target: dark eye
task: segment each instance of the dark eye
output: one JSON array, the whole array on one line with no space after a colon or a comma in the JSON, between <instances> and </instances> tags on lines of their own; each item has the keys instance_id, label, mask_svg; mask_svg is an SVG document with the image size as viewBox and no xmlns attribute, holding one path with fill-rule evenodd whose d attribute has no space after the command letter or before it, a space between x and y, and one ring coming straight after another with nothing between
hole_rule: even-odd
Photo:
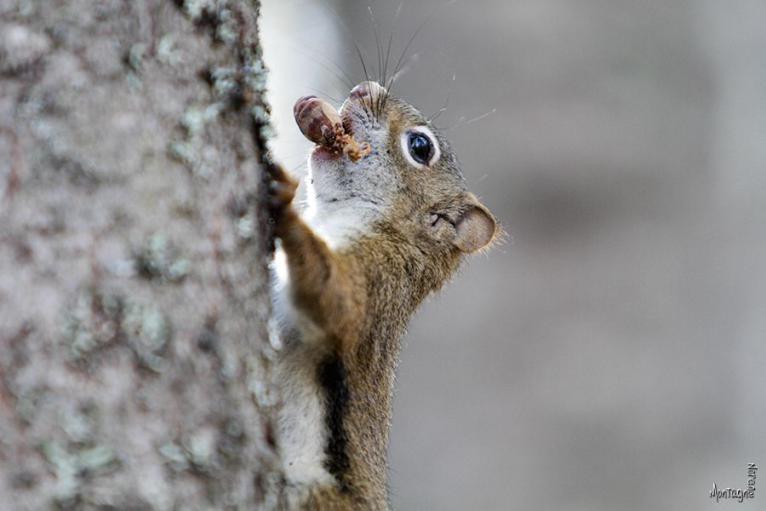
<instances>
[{"instance_id":1,"label":"dark eye","mask_svg":"<svg viewBox=\"0 0 766 511\"><path fill-rule=\"evenodd\" d=\"M434 146L428 136L418 132L411 132L408 137L408 149L410 154L415 161L423 165L428 165L430 162L434 154Z\"/></svg>"}]
</instances>

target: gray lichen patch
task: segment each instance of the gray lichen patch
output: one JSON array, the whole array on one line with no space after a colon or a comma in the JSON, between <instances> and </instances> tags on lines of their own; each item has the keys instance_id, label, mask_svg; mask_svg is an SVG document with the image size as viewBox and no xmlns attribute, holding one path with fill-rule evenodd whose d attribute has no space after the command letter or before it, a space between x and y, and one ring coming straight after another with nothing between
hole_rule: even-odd
<instances>
[{"instance_id":1,"label":"gray lichen patch","mask_svg":"<svg viewBox=\"0 0 766 511\"><path fill-rule=\"evenodd\" d=\"M183 0L183 10L193 21L199 21L204 14L215 12L215 9L218 2L214 0Z\"/></svg>"},{"instance_id":2,"label":"gray lichen patch","mask_svg":"<svg viewBox=\"0 0 766 511\"><path fill-rule=\"evenodd\" d=\"M193 170L199 159L196 153L194 145L188 142L178 140L171 142L168 146L168 155L191 170Z\"/></svg>"},{"instance_id":3,"label":"gray lichen patch","mask_svg":"<svg viewBox=\"0 0 766 511\"><path fill-rule=\"evenodd\" d=\"M128 343L142 366L156 372L161 372L165 362L164 358L167 346L171 338L172 330L168 319L156 306L128 303L126 307L122 323L122 327L127 339Z\"/></svg>"},{"instance_id":4,"label":"gray lichen patch","mask_svg":"<svg viewBox=\"0 0 766 511\"><path fill-rule=\"evenodd\" d=\"M236 225L236 231L239 237L244 240L248 240L252 238L255 234L255 224L253 218L249 215L243 216L238 219Z\"/></svg>"},{"instance_id":5,"label":"gray lichen patch","mask_svg":"<svg viewBox=\"0 0 766 511\"><path fill-rule=\"evenodd\" d=\"M127 65L135 72L140 74L143 70L147 48L145 44L141 43L136 43L130 47L126 59Z\"/></svg>"},{"instance_id":6,"label":"gray lichen patch","mask_svg":"<svg viewBox=\"0 0 766 511\"><path fill-rule=\"evenodd\" d=\"M171 34L165 34L159 41L157 45L157 58L160 63L172 66L176 66L181 63L182 58L177 49L175 37Z\"/></svg>"},{"instance_id":7,"label":"gray lichen patch","mask_svg":"<svg viewBox=\"0 0 766 511\"><path fill-rule=\"evenodd\" d=\"M218 67L211 70L210 75L212 82L212 89L217 98L225 98L232 94L237 90L238 84L236 79L237 75L236 69L225 67Z\"/></svg>"},{"instance_id":8,"label":"gray lichen patch","mask_svg":"<svg viewBox=\"0 0 766 511\"><path fill-rule=\"evenodd\" d=\"M214 29L213 34L216 40L228 45L232 45L238 40L238 25L231 7L232 2L228 0L183 0L183 12L196 23L206 23L212 25Z\"/></svg>"},{"instance_id":9,"label":"gray lichen patch","mask_svg":"<svg viewBox=\"0 0 766 511\"><path fill-rule=\"evenodd\" d=\"M246 440L245 435L245 431L241 419L236 417L232 417L225 420L222 426L220 435L218 441L218 451L225 463L236 464L242 461L242 447Z\"/></svg>"},{"instance_id":10,"label":"gray lichen patch","mask_svg":"<svg viewBox=\"0 0 766 511\"><path fill-rule=\"evenodd\" d=\"M116 341L121 334L122 326L123 300L115 295L105 295L93 289L78 293L71 308L65 312L65 324L63 333L64 343L69 347L68 354L69 358L74 361L81 361L97 350L101 349Z\"/></svg>"},{"instance_id":11,"label":"gray lichen patch","mask_svg":"<svg viewBox=\"0 0 766 511\"><path fill-rule=\"evenodd\" d=\"M215 102L203 107L194 106L187 109L179 121L179 124L183 131L182 137L171 142L168 146L168 153L170 157L183 164L196 176L207 179L211 176L217 165L220 156L218 149L203 136L207 125L219 117L224 108L223 102Z\"/></svg>"},{"instance_id":12,"label":"gray lichen patch","mask_svg":"<svg viewBox=\"0 0 766 511\"><path fill-rule=\"evenodd\" d=\"M215 35L218 40L228 45L232 45L237 41L238 35L237 25L235 22L232 10L228 8L219 9L218 18L218 22Z\"/></svg>"},{"instance_id":13,"label":"gray lichen patch","mask_svg":"<svg viewBox=\"0 0 766 511\"><path fill-rule=\"evenodd\" d=\"M177 472L187 471L190 466L185 450L175 442L168 442L157 448L159 453L165 460L168 466L173 470Z\"/></svg>"},{"instance_id":14,"label":"gray lichen patch","mask_svg":"<svg viewBox=\"0 0 766 511\"><path fill-rule=\"evenodd\" d=\"M186 110L180 122L182 127L184 128L188 136L193 138L201 135L205 125L217 118L223 108L222 104L214 103L202 108L193 107Z\"/></svg>"},{"instance_id":15,"label":"gray lichen patch","mask_svg":"<svg viewBox=\"0 0 766 511\"><path fill-rule=\"evenodd\" d=\"M255 55L256 59L248 69L246 69L245 82L248 87L253 91L259 94L265 93L267 89L267 81L268 71L262 60L260 55ZM263 103L264 107L268 106L264 103Z\"/></svg>"},{"instance_id":16,"label":"gray lichen patch","mask_svg":"<svg viewBox=\"0 0 766 511\"><path fill-rule=\"evenodd\" d=\"M227 484L222 484L221 475L230 469L239 467L248 461L242 458L247 441L246 429L240 416L222 417L212 423L199 426L167 440L156 447L156 451L163 459L166 469L172 477L179 478L186 474L202 477L207 483L209 492L220 493Z\"/></svg>"},{"instance_id":17,"label":"gray lichen patch","mask_svg":"<svg viewBox=\"0 0 766 511\"><path fill-rule=\"evenodd\" d=\"M180 440L172 440L161 445L157 450L165 460L168 467L176 472L192 471L201 475L212 475L221 468L220 457L218 450L218 433L216 429L209 427L204 427L196 430L185 436Z\"/></svg>"},{"instance_id":18,"label":"gray lichen patch","mask_svg":"<svg viewBox=\"0 0 766 511\"><path fill-rule=\"evenodd\" d=\"M174 245L169 240L164 234L158 233L149 237L141 248L134 256L134 264L139 275L149 279L159 279L166 282L178 282L184 279L189 273L191 266L190 261L180 255L180 250Z\"/></svg>"},{"instance_id":19,"label":"gray lichen patch","mask_svg":"<svg viewBox=\"0 0 766 511\"><path fill-rule=\"evenodd\" d=\"M55 441L46 441L40 446L40 450L56 476L56 484L53 492L55 503L62 508L70 508L75 505L82 493L84 480L106 474L119 466L119 460L115 452L111 447L104 445L82 448L67 446Z\"/></svg>"},{"instance_id":20,"label":"gray lichen patch","mask_svg":"<svg viewBox=\"0 0 766 511\"><path fill-rule=\"evenodd\" d=\"M84 446L92 444L95 437L97 424L96 415L96 406L82 406L73 410L69 410L65 413L62 413L60 421L61 427L71 441L75 444Z\"/></svg>"},{"instance_id":21,"label":"gray lichen patch","mask_svg":"<svg viewBox=\"0 0 766 511\"><path fill-rule=\"evenodd\" d=\"M204 428L196 431L186 440L185 447L188 454L188 458L194 468L197 472L209 474L213 473L218 468L218 457L216 447L216 431L211 428Z\"/></svg>"},{"instance_id":22,"label":"gray lichen patch","mask_svg":"<svg viewBox=\"0 0 766 511\"><path fill-rule=\"evenodd\" d=\"M93 355L112 346L128 346L135 355L139 365L155 372L161 372L164 364L164 358L172 333L170 321L156 305L137 302L122 296L89 289L79 294L75 300L72 308L67 311L63 337L71 361L87 367L95 362Z\"/></svg>"}]
</instances>

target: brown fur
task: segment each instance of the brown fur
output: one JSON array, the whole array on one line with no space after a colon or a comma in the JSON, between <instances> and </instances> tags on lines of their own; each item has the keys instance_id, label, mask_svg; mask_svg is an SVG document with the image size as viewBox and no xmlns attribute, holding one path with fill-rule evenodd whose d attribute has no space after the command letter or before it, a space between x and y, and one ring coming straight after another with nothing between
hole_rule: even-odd
<instances>
[{"instance_id":1,"label":"brown fur","mask_svg":"<svg viewBox=\"0 0 766 511\"><path fill-rule=\"evenodd\" d=\"M402 172L400 193L385 218L346 248L334 251L303 221L291 205L296 183L280 168L275 172L274 201L277 234L287 257L294 304L322 330L328 350L338 363L330 368L335 376L344 379L341 428L343 437L341 464L334 469L334 484L310 488L298 507L302 509L333 510L387 510L386 455L391 419L393 385L401 338L412 313L428 294L440 288L456 270L463 255L482 247L497 234L494 218L472 194L466 192L459 171L450 167L442 179L426 172ZM423 121L411 107L391 100L386 113L392 135L388 155L398 154L398 132L408 125ZM457 166L451 152L440 165ZM405 170L408 165L400 155L395 164ZM429 215L429 211L438 211L439 216ZM479 217L463 223L471 215Z\"/></svg>"}]
</instances>

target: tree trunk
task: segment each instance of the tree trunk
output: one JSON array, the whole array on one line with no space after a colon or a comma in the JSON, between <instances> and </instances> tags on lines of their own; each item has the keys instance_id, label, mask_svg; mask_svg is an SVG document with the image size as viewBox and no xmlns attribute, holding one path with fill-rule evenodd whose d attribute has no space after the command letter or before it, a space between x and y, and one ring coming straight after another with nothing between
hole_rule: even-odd
<instances>
[{"instance_id":1,"label":"tree trunk","mask_svg":"<svg viewBox=\"0 0 766 511\"><path fill-rule=\"evenodd\" d=\"M278 400L268 375L272 353L268 325L270 314L267 268L272 242L263 194L268 158L265 142L269 135L268 108L263 99L265 77L257 35L258 1L241 0L0 0L0 500L2 509L268 509L278 507L280 476L271 423Z\"/></svg>"}]
</instances>

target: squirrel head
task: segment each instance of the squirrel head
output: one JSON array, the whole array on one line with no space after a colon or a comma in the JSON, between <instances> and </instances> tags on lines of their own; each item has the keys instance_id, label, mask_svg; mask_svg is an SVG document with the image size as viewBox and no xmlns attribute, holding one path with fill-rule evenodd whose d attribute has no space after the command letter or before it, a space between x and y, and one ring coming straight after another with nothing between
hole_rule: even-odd
<instances>
[{"instance_id":1,"label":"squirrel head","mask_svg":"<svg viewBox=\"0 0 766 511\"><path fill-rule=\"evenodd\" d=\"M338 120L343 124L338 128L345 142L363 150L349 154L338 140L322 127L323 136L308 137L320 143L313 152L310 161L309 201L318 217L329 212L342 210L357 217L350 221L365 222L372 231L379 227L395 231L426 254L471 253L488 246L497 237L499 229L492 214L467 188L458 162L446 138L416 109L406 102L389 94L387 90L376 82L366 81L354 87L340 109ZM322 122L301 122L300 113L306 118L307 101L321 102L323 106L314 109L326 119L327 103L309 96L296 102L296 120L303 131L309 135L304 126L315 128ZM331 138L336 146L320 142Z\"/></svg>"}]
</instances>

